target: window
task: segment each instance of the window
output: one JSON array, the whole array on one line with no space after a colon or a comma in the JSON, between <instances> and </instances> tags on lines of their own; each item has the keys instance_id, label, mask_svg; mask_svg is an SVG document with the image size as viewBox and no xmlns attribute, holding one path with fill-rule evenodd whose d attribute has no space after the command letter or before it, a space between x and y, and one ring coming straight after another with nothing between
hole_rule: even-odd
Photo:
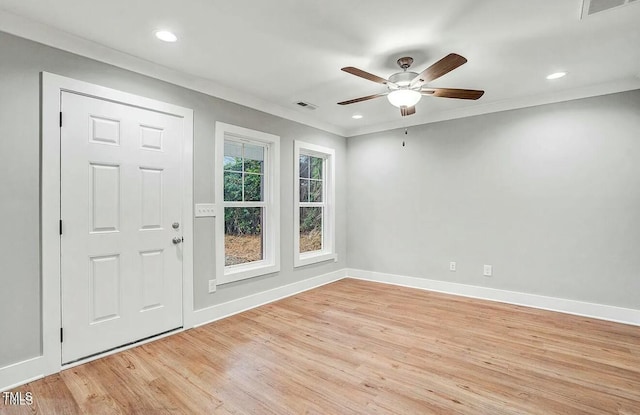
<instances>
[{"instance_id":1,"label":"window","mask_svg":"<svg viewBox=\"0 0 640 415\"><path fill-rule=\"evenodd\" d=\"M279 228L279 137L274 135L218 122L216 126L216 198L221 206L216 221L216 262L218 285L279 271Z\"/></svg>"},{"instance_id":2,"label":"window","mask_svg":"<svg viewBox=\"0 0 640 415\"><path fill-rule=\"evenodd\" d=\"M294 176L294 196L295 200L294 213L294 267L302 266L328 260L337 260L335 248L335 169L334 165L335 151L325 147L296 141L294 147L295 151Z\"/></svg>"}]
</instances>

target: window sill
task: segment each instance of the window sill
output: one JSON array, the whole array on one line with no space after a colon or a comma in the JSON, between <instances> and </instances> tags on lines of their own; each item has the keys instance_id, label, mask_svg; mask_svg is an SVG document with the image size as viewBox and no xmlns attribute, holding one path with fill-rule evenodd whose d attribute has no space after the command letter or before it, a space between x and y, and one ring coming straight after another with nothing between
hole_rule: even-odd
<instances>
[{"instance_id":1,"label":"window sill","mask_svg":"<svg viewBox=\"0 0 640 415\"><path fill-rule=\"evenodd\" d=\"M263 261L257 263L237 266L224 267L224 275L218 279L218 285L234 282L257 277L260 276L275 273L280 271L280 267L278 265L268 264Z\"/></svg>"},{"instance_id":2,"label":"window sill","mask_svg":"<svg viewBox=\"0 0 640 415\"><path fill-rule=\"evenodd\" d=\"M337 262L339 256L335 253L331 253L321 252L319 253L315 252L307 253L301 254L294 258L294 268L300 267L317 263L322 262L330 261Z\"/></svg>"}]
</instances>

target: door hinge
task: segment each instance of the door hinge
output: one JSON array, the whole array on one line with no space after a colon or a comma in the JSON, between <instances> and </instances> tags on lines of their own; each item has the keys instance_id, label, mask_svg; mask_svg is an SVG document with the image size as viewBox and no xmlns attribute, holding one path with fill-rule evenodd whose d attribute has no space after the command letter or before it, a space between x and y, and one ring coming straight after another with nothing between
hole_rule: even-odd
<instances>
[{"instance_id":1,"label":"door hinge","mask_svg":"<svg viewBox=\"0 0 640 415\"><path fill-rule=\"evenodd\" d=\"M62 235L63 233L63 222L61 218L59 221L59 234Z\"/></svg>"},{"instance_id":2,"label":"door hinge","mask_svg":"<svg viewBox=\"0 0 640 415\"><path fill-rule=\"evenodd\" d=\"M61 326L60 331L60 342L63 343L63 329Z\"/></svg>"},{"instance_id":3,"label":"door hinge","mask_svg":"<svg viewBox=\"0 0 640 415\"><path fill-rule=\"evenodd\" d=\"M59 125L61 128L63 124L62 119L62 112L60 112L59 115Z\"/></svg>"}]
</instances>

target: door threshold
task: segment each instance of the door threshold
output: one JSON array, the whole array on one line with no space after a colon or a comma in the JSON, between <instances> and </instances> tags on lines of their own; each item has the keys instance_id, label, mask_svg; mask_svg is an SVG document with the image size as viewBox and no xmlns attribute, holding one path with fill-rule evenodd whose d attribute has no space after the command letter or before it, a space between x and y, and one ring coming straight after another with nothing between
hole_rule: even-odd
<instances>
[{"instance_id":1,"label":"door threshold","mask_svg":"<svg viewBox=\"0 0 640 415\"><path fill-rule=\"evenodd\" d=\"M62 364L61 370L65 370L105 357L142 345L167 337L178 333L184 331L184 327L178 327L173 329L125 344L87 356Z\"/></svg>"}]
</instances>

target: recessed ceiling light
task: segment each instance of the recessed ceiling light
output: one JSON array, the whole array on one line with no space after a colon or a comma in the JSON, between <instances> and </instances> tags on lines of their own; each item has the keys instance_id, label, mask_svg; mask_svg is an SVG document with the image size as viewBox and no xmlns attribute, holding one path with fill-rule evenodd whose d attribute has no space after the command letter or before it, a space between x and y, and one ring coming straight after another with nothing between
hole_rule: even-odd
<instances>
[{"instance_id":1,"label":"recessed ceiling light","mask_svg":"<svg viewBox=\"0 0 640 415\"><path fill-rule=\"evenodd\" d=\"M362 119L363 117L363 115L357 114L356 114L351 117L354 119Z\"/></svg>"},{"instance_id":2,"label":"recessed ceiling light","mask_svg":"<svg viewBox=\"0 0 640 415\"><path fill-rule=\"evenodd\" d=\"M567 75L567 73L565 72L556 72L558 73L554 73L547 76L546 79L551 80L558 79L563 77Z\"/></svg>"},{"instance_id":3,"label":"recessed ceiling light","mask_svg":"<svg viewBox=\"0 0 640 415\"><path fill-rule=\"evenodd\" d=\"M177 40L177 36L173 33L169 31L164 30L160 30L155 32L155 36L159 39L165 42L176 42Z\"/></svg>"}]
</instances>

